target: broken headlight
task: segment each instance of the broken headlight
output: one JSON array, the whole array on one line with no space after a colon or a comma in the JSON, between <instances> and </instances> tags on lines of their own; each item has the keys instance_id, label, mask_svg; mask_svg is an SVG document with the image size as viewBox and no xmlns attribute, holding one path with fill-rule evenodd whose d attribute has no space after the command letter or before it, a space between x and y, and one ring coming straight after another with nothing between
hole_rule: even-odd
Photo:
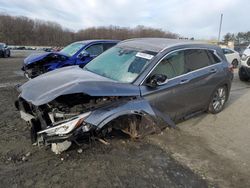
<instances>
[{"instance_id":1,"label":"broken headlight","mask_svg":"<svg viewBox=\"0 0 250 188\"><path fill-rule=\"evenodd\" d=\"M86 112L88 113L85 113L75 117L62 122L58 123L52 127L39 132L37 133L39 134L44 133L48 133L46 134L50 136L53 135L64 135L69 133L73 130L83 125L85 119L89 116L91 112ZM82 129L84 131L85 129L85 133L87 130L88 132L90 128L89 125L84 125Z\"/></svg>"}]
</instances>

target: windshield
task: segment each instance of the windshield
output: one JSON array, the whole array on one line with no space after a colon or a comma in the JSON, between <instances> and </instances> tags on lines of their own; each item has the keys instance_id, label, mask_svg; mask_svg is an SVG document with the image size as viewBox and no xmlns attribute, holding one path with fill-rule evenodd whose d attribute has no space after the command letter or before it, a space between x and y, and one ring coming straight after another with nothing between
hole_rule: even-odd
<instances>
[{"instance_id":1,"label":"windshield","mask_svg":"<svg viewBox=\"0 0 250 188\"><path fill-rule=\"evenodd\" d=\"M126 83L130 83L134 81L138 76L146 67L150 61L153 57L152 52L151 54L147 53L139 52L138 50L118 47L113 47L100 55L96 58L94 59L88 64L85 67L86 70L93 72L97 74L117 81Z\"/></svg>"},{"instance_id":2,"label":"windshield","mask_svg":"<svg viewBox=\"0 0 250 188\"><path fill-rule=\"evenodd\" d=\"M71 44L67 46L60 51L61 52L71 57L72 56L78 52L85 44L83 43L75 43Z\"/></svg>"},{"instance_id":3,"label":"windshield","mask_svg":"<svg viewBox=\"0 0 250 188\"><path fill-rule=\"evenodd\" d=\"M4 44L0 44L0 49L3 48L4 48Z\"/></svg>"}]
</instances>

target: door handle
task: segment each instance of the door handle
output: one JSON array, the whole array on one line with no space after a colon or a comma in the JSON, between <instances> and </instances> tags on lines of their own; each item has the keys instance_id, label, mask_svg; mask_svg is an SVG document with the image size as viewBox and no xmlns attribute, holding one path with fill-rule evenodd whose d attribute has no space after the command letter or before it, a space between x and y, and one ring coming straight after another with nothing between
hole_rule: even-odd
<instances>
[{"instance_id":1,"label":"door handle","mask_svg":"<svg viewBox=\"0 0 250 188\"><path fill-rule=\"evenodd\" d=\"M213 68L211 70L210 68L210 73L216 73L217 71L217 69Z\"/></svg>"},{"instance_id":2,"label":"door handle","mask_svg":"<svg viewBox=\"0 0 250 188\"><path fill-rule=\"evenodd\" d=\"M191 80L187 79L184 79L180 81L180 84L185 84L189 82Z\"/></svg>"}]
</instances>

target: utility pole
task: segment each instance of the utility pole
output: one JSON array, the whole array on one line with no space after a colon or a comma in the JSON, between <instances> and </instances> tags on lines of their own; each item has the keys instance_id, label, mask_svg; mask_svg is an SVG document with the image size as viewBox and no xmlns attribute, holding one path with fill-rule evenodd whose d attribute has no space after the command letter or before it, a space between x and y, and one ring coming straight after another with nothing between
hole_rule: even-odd
<instances>
[{"instance_id":1,"label":"utility pole","mask_svg":"<svg viewBox=\"0 0 250 188\"><path fill-rule=\"evenodd\" d=\"M221 14L220 21L219 31L218 38L218 42L217 40L218 44L220 42L220 38L222 25L223 18L223 14Z\"/></svg>"}]
</instances>

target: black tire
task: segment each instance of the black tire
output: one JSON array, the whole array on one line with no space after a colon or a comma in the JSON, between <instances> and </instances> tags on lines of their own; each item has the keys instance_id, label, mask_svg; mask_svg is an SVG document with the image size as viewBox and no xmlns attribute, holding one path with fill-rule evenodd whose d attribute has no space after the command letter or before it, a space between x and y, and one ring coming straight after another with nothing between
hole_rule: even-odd
<instances>
[{"instance_id":1,"label":"black tire","mask_svg":"<svg viewBox=\"0 0 250 188\"><path fill-rule=\"evenodd\" d=\"M38 133L41 129L41 127L40 122L34 119L31 119L30 123L31 125L30 132L30 136L32 144L35 143L36 143L37 139L37 131Z\"/></svg>"},{"instance_id":2,"label":"black tire","mask_svg":"<svg viewBox=\"0 0 250 188\"><path fill-rule=\"evenodd\" d=\"M237 68L239 63L237 59L234 59L232 62L232 64L233 68Z\"/></svg>"},{"instance_id":3,"label":"black tire","mask_svg":"<svg viewBox=\"0 0 250 188\"><path fill-rule=\"evenodd\" d=\"M239 79L244 82L247 81L249 80L245 77L243 76L242 76L239 74Z\"/></svg>"},{"instance_id":4,"label":"black tire","mask_svg":"<svg viewBox=\"0 0 250 188\"><path fill-rule=\"evenodd\" d=\"M249 79L246 75L241 72L244 71L240 68L238 73L239 77L240 80L243 81L248 81Z\"/></svg>"},{"instance_id":5,"label":"black tire","mask_svg":"<svg viewBox=\"0 0 250 188\"><path fill-rule=\"evenodd\" d=\"M221 86L217 88L213 93L211 97L208 109L208 113L209 112L213 114L216 114L222 111L223 110L228 97L228 90L226 86Z\"/></svg>"},{"instance_id":6,"label":"black tire","mask_svg":"<svg viewBox=\"0 0 250 188\"><path fill-rule=\"evenodd\" d=\"M7 53L5 52L4 51L3 57L6 58L8 57Z\"/></svg>"}]
</instances>

